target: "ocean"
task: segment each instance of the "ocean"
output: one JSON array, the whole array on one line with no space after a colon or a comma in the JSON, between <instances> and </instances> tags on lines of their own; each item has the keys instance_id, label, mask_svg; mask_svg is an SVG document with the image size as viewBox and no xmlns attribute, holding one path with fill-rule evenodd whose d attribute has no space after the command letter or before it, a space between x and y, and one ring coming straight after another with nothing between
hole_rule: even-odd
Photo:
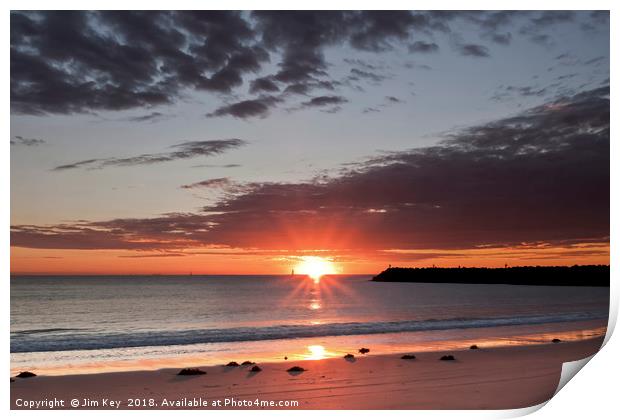
<instances>
[{"instance_id":1,"label":"ocean","mask_svg":"<svg viewBox=\"0 0 620 420\"><path fill-rule=\"evenodd\" d=\"M556 337L573 340L603 335L608 324L609 288L453 284L387 283L370 282L371 275L325 276L318 282L304 276L195 276L12 276L11 281L11 373L27 369L49 374L86 373L108 371L153 369L178 366L218 364L230 360L276 361L286 357L292 360L339 356L363 346L371 348L372 354L443 348L461 348L473 342L487 346L542 343Z\"/></svg>"}]
</instances>

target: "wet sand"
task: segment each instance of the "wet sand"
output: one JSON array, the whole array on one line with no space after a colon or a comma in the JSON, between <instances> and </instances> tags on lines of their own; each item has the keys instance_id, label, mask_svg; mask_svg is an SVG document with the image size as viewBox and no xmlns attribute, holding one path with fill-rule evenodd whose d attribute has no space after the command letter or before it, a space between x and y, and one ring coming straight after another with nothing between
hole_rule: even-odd
<instances>
[{"instance_id":1,"label":"wet sand","mask_svg":"<svg viewBox=\"0 0 620 420\"><path fill-rule=\"evenodd\" d=\"M288 361L260 364L262 371L255 373L249 371L251 366L228 367L220 366L199 367L207 374L196 376L176 376L180 369L187 366L159 370L59 376L40 376L16 380L11 383L11 409L21 409L25 402L56 401L56 408L71 409L71 399L79 399L79 408L100 409L115 409L118 400L121 409L260 409L298 408L303 409L503 409L522 408L542 403L553 396L560 378L562 363L584 358L599 350L603 337L582 341L468 350L415 353L416 360L404 360L398 354L373 356L372 351L367 355L355 353L355 359L333 358L320 360ZM286 370L297 365L307 370L300 373L290 373ZM439 361L443 354L453 354L456 361ZM283 401L294 401L293 406L278 407ZM51 408L43 403L40 408Z\"/></svg>"}]
</instances>

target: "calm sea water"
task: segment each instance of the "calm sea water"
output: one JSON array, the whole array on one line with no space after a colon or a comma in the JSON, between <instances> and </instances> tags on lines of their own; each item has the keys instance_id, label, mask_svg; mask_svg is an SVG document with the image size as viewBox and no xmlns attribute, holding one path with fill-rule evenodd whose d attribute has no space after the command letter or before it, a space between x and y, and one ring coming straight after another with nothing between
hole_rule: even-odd
<instances>
[{"instance_id":1,"label":"calm sea water","mask_svg":"<svg viewBox=\"0 0 620 420\"><path fill-rule=\"evenodd\" d=\"M414 342L436 343L472 338L510 341L518 337L577 330L584 334L599 333L607 322L610 289L532 286L382 283L368 282L370 276L328 276L319 282L300 276L133 276L46 277L38 276L11 278L11 348L12 370L28 367L53 372L107 370L141 367L157 367L179 356L209 364L240 353L257 358L280 357L284 351L300 357L310 348L309 355L321 357L361 342L371 342L383 350L399 349Z\"/></svg>"}]
</instances>

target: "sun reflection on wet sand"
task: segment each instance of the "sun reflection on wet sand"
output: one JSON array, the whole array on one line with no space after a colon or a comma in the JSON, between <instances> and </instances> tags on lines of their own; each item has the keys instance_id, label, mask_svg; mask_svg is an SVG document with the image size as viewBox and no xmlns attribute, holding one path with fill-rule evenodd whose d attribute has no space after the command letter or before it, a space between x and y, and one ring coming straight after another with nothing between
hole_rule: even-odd
<instances>
[{"instance_id":1,"label":"sun reflection on wet sand","mask_svg":"<svg viewBox=\"0 0 620 420\"><path fill-rule=\"evenodd\" d=\"M306 353L302 354L302 359L307 360L320 360L337 356L338 353L333 351L329 351L322 345L309 345L306 349Z\"/></svg>"},{"instance_id":2,"label":"sun reflection on wet sand","mask_svg":"<svg viewBox=\"0 0 620 420\"><path fill-rule=\"evenodd\" d=\"M325 347L321 345L312 345L307 347L307 348L310 353L306 358L306 359L311 360L320 360L324 358L325 358Z\"/></svg>"},{"instance_id":3,"label":"sun reflection on wet sand","mask_svg":"<svg viewBox=\"0 0 620 420\"><path fill-rule=\"evenodd\" d=\"M320 360L328 358L339 357L343 353L343 349L332 348L329 351L324 345L314 344L306 346L306 352L301 355L301 359L306 360Z\"/></svg>"}]
</instances>

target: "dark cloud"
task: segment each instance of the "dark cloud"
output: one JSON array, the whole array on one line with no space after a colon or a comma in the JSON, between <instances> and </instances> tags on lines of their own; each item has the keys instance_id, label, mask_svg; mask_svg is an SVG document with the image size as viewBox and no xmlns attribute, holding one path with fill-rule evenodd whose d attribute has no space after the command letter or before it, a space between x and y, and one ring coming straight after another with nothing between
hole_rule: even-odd
<instances>
[{"instance_id":1,"label":"dark cloud","mask_svg":"<svg viewBox=\"0 0 620 420\"><path fill-rule=\"evenodd\" d=\"M277 92L281 90L275 82L274 82L272 78L268 77L264 77L253 80L250 85L250 93L271 92Z\"/></svg>"},{"instance_id":2,"label":"dark cloud","mask_svg":"<svg viewBox=\"0 0 620 420\"><path fill-rule=\"evenodd\" d=\"M369 162L340 177L319 183L283 184L259 184L250 192L204 210L222 212L211 232L219 241L233 246L251 246L256 237L242 238L240 232L265 232L263 247L283 243L287 230L266 234L269 226L295 226L294 231L302 238L309 238L306 247L331 247L337 240L377 247L446 248L539 241L580 240L587 238L606 238L609 234L609 108L608 87L562 99L527 111L520 115L453 133L439 146L386 155Z\"/></svg>"},{"instance_id":3,"label":"dark cloud","mask_svg":"<svg viewBox=\"0 0 620 420\"><path fill-rule=\"evenodd\" d=\"M366 107L368 108L364 108L363 113L376 113L380 112L380 110L376 108L370 107Z\"/></svg>"},{"instance_id":4,"label":"dark cloud","mask_svg":"<svg viewBox=\"0 0 620 420\"><path fill-rule=\"evenodd\" d=\"M343 61L348 64L354 66L356 66L364 68L368 70L377 70L381 68L382 68L382 66L369 63L366 61L361 59L345 58Z\"/></svg>"},{"instance_id":5,"label":"dark cloud","mask_svg":"<svg viewBox=\"0 0 620 420\"><path fill-rule=\"evenodd\" d=\"M609 24L609 18L610 12L607 10L601 10L597 11L593 11L589 13L590 20L582 23L581 28L585 31L590 32L597 31L608 26Z\"/></svg>"},{"instance_id":6,"label":"dark cloud","mask_svg":"<svg viewBox=\"0 0 620 420\"><path fill-rule=\"evenodd\" d=\"M543 97L549 93L550 89L549 87L527 86L517 86L509 85L505 86L503 85L498 87L498 88L491 98L492 99L497 101L501 101L505 99L509 99L516 96L521 97Z\"/></svg>"},{"instance_id":7,"label":"dark cloud","mask_svg":"<svg viewBox=\"0 0 620 420\"><path fill-rule=\"evenodd\" d=\"M64 170L75 169L85 167L87 167L95 163L99 163L103 160L99 159L88 159L86 160L78 161L70 164L66 164L55 167L53 170L58 171Z\"/></svg>"},{"instance_id":8,"label":"dark cloud","mask_svg":"<svg viewBox=\"0 0 620 420\"><path fill-rule=\"evenodd\" d=\"M378 52L392 49L396 44L408 41L413 34L422 34L426 36L431 36L436 33L450 33L449 23L456 14L448 12L419 12L397 11L365 11L354 15L351 20L353 28L350 43L353 47L364 50Z\"/></svg>"},{"instance_id":9,"label":"dark cloud","mask_svg":"<svg viewBox=\"0 0 620 420\"><path fill-rule=\"evenodd\" d=\"M193 165L192 168L223 168L225 169L242 167L241 166L240 164L223 164L219 165L213 164L203 164L199 165Z\"/></svg>"},{"instance_id":10,"label":"dark cloud","mask_svg":"<svg viewBox=\"0 0 620 420\"><path fill-rule=\"evenodd\" d=\"M579 75L576 73L569 73L571 74L567 74L561 75L556 77L556 80L564 80L571 79Z\"/></svg>"},{"instance_id":11,"label":"dark cloud","mask_svg":"<svg viewBox=\"0 0 620 420\"><path fill-rule=\"evenodd\" d=\"M516 18L527 14L527 12L513 11L483 11L485 12L472 13L468 14L467 18L478 24L483 28L491 33L505 28L512 24Z\"/></svg>"},{"instance_id":12,"label":"dark cloud","mask_svg":"<svg viewBox=\"0 0 620 420\"><path fill-rule=\"evenodd\" d=\"M280 52L282 56L278 71L270 77L279 82L287 85L284 92L306 95L316 89L325 89L332 90L338 82L330 78L328 72L328 65L325 59L324 48L345 42L350 35L351 27L351 21L357 12L348 12L332 11L328 12L310 11L256 11L251 15L257 20L257 28L261 35L261 40L267 49Z\"/></svg>"},{"instance_id":13,"label":"dark cloud","mask_svg":"<svg viewBox=\"0 0 620 420\"><path fill-rule=\"evenodd\" d=\"M317 89L332 90L333 90L342 83L335 81L316 81L311 83L312 86Z\"/></svg>"},{"instance_id":14,"label":"dark cloud","mask_svg":"<svg viewBox=\"0 0 620 420\"><path fill-rule=\"evenodd\" d=\"M176 249L186 247L200 245L189 232L195 231L200 232L207 224L208 220L205 216L180 213L170 213L157 218L145 219L118 219L101 222L77 222L70 224L61 224L47 227L24 225L12 227L12 246L27 246L34 241L38 244L35 248L50 249L113 249L146 250Z\"/></svg>"},{"instance_id":15,"label":"dark cloud","mask_svg":"<svg viewBox=\"0 0 620 420\"><path fill-rule=\"evenodd\" d=\"M489 49L485 46L477 44L463 44L458 46L458 49L461 55L466 56L483 58L490 57Z\"/></svg>"},{"instance_id":16,"label":"dark cloud","mask_svg":"<svg viewBox=\"0 0 620 420\"><path fill-rule=\"evenodd\" d=\"M181 188L184 189L209 188L214 188L216 189L221 188L225 188L233 184L229 178L226 177L222 178L218 178L210 179L190 184L182 185Z\"/></svg>"},{"instance_id":17,"label":"dark cloud","mask_svg":"<svg viewBox=\"0 0 620 420\"><path fill-rule=\"evenodd\" d=\"M132 122L156 122L171 118L173 116L166 114L164 114L160 112L151 112L151 113L143 115L131 117L130 117L125 120Z\"/></svg>"},{"instance_id":18,"label":"dark cloud","mask_svg":"<svg viewBox=\"0 0 620 420\"><path fill-rule=\"evenodd\" d=\"M551 39L550 35L546 34L535 34L530 37L530 40L535 43L540 45L545 46L549 45L551 43Z\"/></svg>"},{"instance_id":19,"label":"dark cloud","mask_svg":"<svg viewBox=\"0 0 620 420\"><path fill-rule=\"evenodd\" d=\"M512 39L512 35L509 33L504 33L502 34L496 33L489 36L489 39L498 44L504 45L508 45L510 44Z\"/></svg>"},{"instance_id":20,"label":"dark cloud","mask_svg":"<svg viewBox=\"0 0 620 420\"><path fill-rule=\"evenodd\" d=\"M341 41L346 34L347 29L345 12L293 11L257 11L252 13L252 17L256 20L263 44L267 49L282 52L282 60L279 64L279 71L271 77L278 81L289 84L312 81L327 76L327 65L323 52L324 47Z\"/></svg>"},{"instance_id":21,"label":"dark cloud","mask_svg":"<svg viewBox=\"0 0 620 420\"><path fill-rule=\"evenodd\" d=\"M572 66L570 67L582 66L586 67L588 66L596 68L604 64L609 57L603 56L597 56L587 60L581 59L577 57L569 52L565 52L553 58L558 62L558 66L553 66L548 69L548 71L552 71L563 67ZM588 69L588 70L592 71L592 69Z\"/></svg>"},{"instance_id":22,"label":"dark cloud","mask_svg":"<svg viewBox=\"0 0 620 420\"><path fill-rule=\"evenodd\" d=\"M519 11L484 11L466 14L466 18L480 27L482 38L487 39L497 44L504 45L509 45L512 39L512 35L509 31L513 26L515 21L528 16L531 12Z\"/></svg>"},{"instance_id":23,"label":"dark cloud","mask_svg":"<svg viewBox=\"0 0 620 420\"><path fill-rule=\"evenodd\" d=\"M571 11L559 11L544 11L530 14L528 22L519 29L519 33L528 37L531 42L544 46L548 46L552 44L553 40L549 32L550 27L554 25L560 25L574 20L575 16L575 12Z\"/></svg>"},{"instance_id":24,"label":"dark cloud","mask_svg":"<svg viewBox=\"0 0 620 420\"><path fill-rule=\"evenodd\" d=\"M284 243L288 250L319 249L358 249L370 252L388 249L479 249L537 243L569 245L586 242L608 244L610 207L610 118L609 85L550 102L514 116L452 132L439 145L384 154L356 165L337 176L299 183L250 183L197 214L175 213L147 219L123 219L44 226L18 225L11 227L11 245L38 248L177 250L191 247L220 246L281 250Z\"/></svg>"},{"instance_id":25,"label":"dark cloud","mask_svg":"<svg viewBox=\"0 0 620 420\"><path fill-rule=\"evenodd\" d=\"M265 95L254 99L246 100L223 106L206 115L208 117L232 116L238 118L245 119L253 117L258 117L265 118L269 113L270 109L274 107L279 103L283 101L281 98L270 95Z\"/></svg>"},{"instance_id":26,"label":"dark cloud","mask_svg":"<svg viewBox=\"0 0 620 420\"><path fill-rule=\"evenodd\" d=\"M340 82L334 81L323 81L318 80L314 81L304 82L299 82L288 85L284 91L284 93L289 94L307 95L311 92L317 89L321 89L326 90L333 91Z\"/></svg>"},{"instance_id":27,"label":"dark cloud","mask_svg":"<svg viewBox=\"0 0 620 420\"><path fill-rule=\"evenodd\" d=\"M340 96L319 96L313 98L308 101L302 103L302 107L320 107L332 105L337 105L346 103L349 101L345 98Z\"/></svg>"},{"instance_id":28,"label":"dark cloud","mask_svg":"<svg viewBox=\"0 0 620 420\"><path fill-rule=\"evenodd\" d=\"M353 27L354 29L350 39L351 45L358 49L372 51L385 51L393 48L392 41L406 40L414 26L422 28L428 27L429 23L428 17L422 14L415 14L410 12L400 11L364 11L352 17Z\"/></svg>"},{"instance_id":29,"label":"dark cloud","mask_svg":"<svg viewBox=\"0 0 620 420\"><path fill-rule=\"evenodd\" d=\"M428 70L432 70L432 67L429 66L425 64L421 64L413 62L406 62L404 66L409 69L417 69Z\"/></svg>"},{"instance_id":30,"label":"dark cloud","mask_svg":"<svg viewBox=\"0 0 620 420\"><path fill-rule=\"evenodd\" d=\"M560 23L564 23L568 22L573 21L575 16L575 12L571 11L542 11L538 16L531 18L531 22L535 27L542 28L546 28L551 25Z\"/></svg>"},{"instance_id":31,"label":"dark cloud","mask_svg":"<svg viewBox=\"0 0 620 420\"><path fill-rule=\"evenodd\" d=\"M312 89L311 85L307 83L295 83L286 87L285 92L286 93L290 93L302 95L307 95Z\"/></svg>"},{"instance_id":32,"label":"dark cloud","mask_svg":"<svg viewBox=\"0 0 620 420\"><path fill-rule=\"evenodd\" d=\"M386 96L385 99L390 103L401 103L404 102L400 99L396 97L392 96Z\"/></svg>"},{"instance_id":33,"label":"dark cloud","mask_svg":"<svg viewBox=\"0 0 620 420\"><path fill-rule=\"evenodd\" d=\"M604 61L607 57L603 56L599 56L594 58L593 58L584 62L583 64L586 65L591 65L595 64L597 65Z\"/></svg>"},{"instance_id":34,"label":"dark cloud","mask_svg":"<svg viewBox=\"0 0 620 420\"><path fill-rule=\"evenodd\" d=\"M439 51L439 46L435 43L429 43L421 41L417 41L407 47L410 53L434 53Z\"/></svg>"},{"instance_id":35,"label":"dark cloud","mask_svg":"<svg viewBox=\"0 0 620 420\"><path fill-rule=\"evenodd\" d=\"M160 253L146 254L124 255L119 256L119 258L149 258L170 257L183 257L187 255L188 254L180 253L174 253L158 252Z\"/></svg>"},{"instance_id":36,"label":"dark cloud","mask_svg":"<svg viewBox=\"0 0 620 420\"><path fill-rule=\"evenodd\" d=\"M351 76L350 77L351 80L367 79L375 83L380 83L388 77L374 72L353 68L350 72Z\"/></svg>"},{"instance_id":37,"label":"dark cloud","mask_svg":"<svg viewBox=\"0 0 620 420\"><path fill-rule=\"evenodd\" d=\"M35 146L39 146L44 144L46 143L44 140L35 138L26 138L22 136L15 136L10 140L10 144L13 145Z\"/></svg>"},{"instance_id":38,"label":"dark cloud","mask_svg":"<svg viewBox=\"0 0 620 420\"><path fill-rule=\"evenodd\" d=\"M247 82L251 94L271 94L282 91L310 94L313 89L332 89L339 81L332 76L325 55L326 48L346 45L358 50L378 52L408 45L412 52L434 52L438 47L434 42L410 41L419 35L432 39L437 35L456 35L462 24L469 24L482 38L501 45L509 44L514 30L535 42L547 44L551 41L548 28L571 21L579 13L580 22L604 22L609 14L559 11L531 12L432 11L424 12L396 11L258 11L250 13L230 11L16 11L11 13L11 113L34 115L88 113L151 107L178 102L187 91L198 90L227 95L234 94ZM260 99L240 97L238 105L214 104L214 115L265 116L273 104ZM482 45L466 44L458 47L460 54L475 57L489 57L488 49ZM380 67L359 59L349 60L359 70L383 78L376 70ZM265 74L265 63L276 60L274 74Z\"/></svg>"},{"instance_id":39,"label":"dark cloud","mask_svg":"<svg viewBox=\"0 0 620 420\"><path fill-rule=\"evenodd\" d=\"M170 147L174 151L154 154L144 154L136 156L124 158L89 159L55 167L53 171L59 171L80 168L100 169L111 166L125 166L146 165L194 158L197 157L207 157L221 154L229 150L239 147L247 143L239 139L226 139L224 140L192 141L174 145Z\"/></svg>"},{"instance_id":40,"label":"dark cloud","mask_svg":"<svg viewBox=\"0 0 620 420\"><path fill-rule=\"evenodd\" d=\"M337 106L327 109L324 109L320 111L329 114L335 114L341 111L343 107Z\"/></svg>"},{"instance_id":41,"label":"dark cloud","mask_svg":"<svg viewBox=\"0 0 620 420\"><path fill-rule=\"evenodd\" d=\"M255 36L248 23L239 12L212 11L208 12L158 12L154 11L132 12L125 11L79 12L60 11L56 12L11 12L11 98L12 112L32 114L88 112L102 110L119 110L137 107L148 107L172 102L179 97L181 90L187 88L227 93L241 84L244 73L257 71L268 56L265 50L255 44Z\"/></svg>"}]
</instances>

